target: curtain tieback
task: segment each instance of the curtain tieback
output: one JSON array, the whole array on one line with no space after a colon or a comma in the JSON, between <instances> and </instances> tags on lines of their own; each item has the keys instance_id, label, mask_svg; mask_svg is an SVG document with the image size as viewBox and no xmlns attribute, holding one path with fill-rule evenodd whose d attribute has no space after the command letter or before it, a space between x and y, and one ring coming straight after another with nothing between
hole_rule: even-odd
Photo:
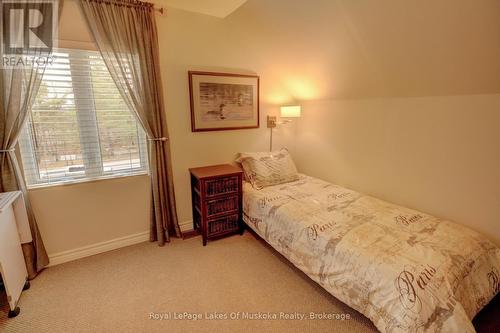
<instances>
[{"instance_id":1,"label":"curtain tieback","mask_svg":"<svg viewBox=\"0 0 500 333\"><path fill-rule=\"evenodd\" d=\"M4 153L13 152L15 151L15 148L10 148L12 149L0 150L0 153Z\"/></svg>"},{"instance_id":2,"label":"curtain tieback","mask_svg":"<svg viewBox=\"0 0 500 333\"><path fill-rule=\"evenodd\" d=\"M147 139L150 141L163 142L168 140L169 139L165 137L162 137L158 138L153 138Z\"/></svg>"}]
</instances>

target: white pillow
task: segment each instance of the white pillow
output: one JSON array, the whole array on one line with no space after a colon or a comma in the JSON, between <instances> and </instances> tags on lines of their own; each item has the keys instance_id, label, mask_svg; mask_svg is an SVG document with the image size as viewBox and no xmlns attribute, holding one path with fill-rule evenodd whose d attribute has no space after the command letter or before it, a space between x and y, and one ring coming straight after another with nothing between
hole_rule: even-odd
<instances>
[{"instance_id":1,"label":"white pillow","mask_svg":"<svg viewBox=\"0 0 500 333\"><path fill-rule=\"evenodd\" d=\"M276 185L293 181L298 180L299 176L294 163L287 149L284 148L279 151L269 152L249 152L241 153L236 161L242 165L247 180L251 183L254 188L259 189L268 186Z\"/></svg>"}]
</instances>

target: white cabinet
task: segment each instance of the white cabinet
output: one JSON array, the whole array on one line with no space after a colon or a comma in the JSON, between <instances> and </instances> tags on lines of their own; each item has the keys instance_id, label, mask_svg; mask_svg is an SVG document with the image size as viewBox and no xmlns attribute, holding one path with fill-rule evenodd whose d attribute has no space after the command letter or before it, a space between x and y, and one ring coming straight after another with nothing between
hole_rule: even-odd
<instances>
[{"instance_id":1,"label":"white cabinet","mask_svg":"<svg viewBox=\"0 0 500 333\"><path fill-rule=\"evenodd\" d=\"M28 276L21 245L32 241L32 239L23 196L20 191L0 193L0 271L10 308L9 317L15 317L20 311L17 305L23 289L29 288Z\"/></svg>"}]
</instances>

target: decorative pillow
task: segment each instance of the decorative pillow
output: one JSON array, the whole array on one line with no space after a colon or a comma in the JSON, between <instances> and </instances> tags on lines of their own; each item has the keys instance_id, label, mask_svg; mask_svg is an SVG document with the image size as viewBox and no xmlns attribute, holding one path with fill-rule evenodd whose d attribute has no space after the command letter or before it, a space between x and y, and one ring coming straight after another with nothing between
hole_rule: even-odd
<instances>
[{"instance_id":1,"label":"decorative pillow","mask_svg":"<svg viewBox=\"0 0 500 333\"><path fill-rule=\"evenodd\" d=\"M242 165L245 175L246 180L250 182L255 189L262 189L263 187L285 183L300 179L294 163L288 151L284 148L279 151L268 152L240 153L239 158L235 161Z\"/></svg>"}]
</instances>

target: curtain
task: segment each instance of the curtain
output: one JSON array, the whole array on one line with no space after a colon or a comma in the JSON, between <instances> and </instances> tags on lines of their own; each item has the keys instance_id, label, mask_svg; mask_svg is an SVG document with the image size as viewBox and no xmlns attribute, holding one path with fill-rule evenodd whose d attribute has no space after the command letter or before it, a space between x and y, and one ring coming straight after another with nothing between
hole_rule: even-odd
<instances>
[{"instance_id":1,"label":"curtain","mask_svg":"<svg viewBox=\"0 0 500 333\"><path fill-rule=\"evenodd\" d=\"M80 4L98 48L120 92L130 109L143 127L149 138L149 158L152 193L152 204L150 230L150 241L158 241L160 246L169 241L170 236L180 237L180 230L177 218L167 126L164 109L163 91L160 73L158 39L153 4L134 0L80 0Z\"/></svg>"},{"instance_id":2,"label":"curtain","mask_svg":"<svg viewBox=\"0 0 500 333\"><path fill-rule=\"evenodd\" d=\"M28 272L28 277L32 280L49 262L48 257L32 210L23 175L20 169L15 150L20 133L29 115L30 110L38 91L47 62L50 55L48 51L40 48L25 48L13 56L16 59L40 59L36 64L30 65L26 61L24 66L20 63L8 67L4 62L4 56L7 57L2 48L1 55L3 65L1 69L0 82L0 192L21 190L26 203L27 213L33 241L22 246ZM50 17L52 9L51 4L43 3L37 7L44 17ZM51 35L52 26L50 24L38 29L37 34L43 38ZM5 10L2 14L2 21L6 23L10 11ZM15 32L7 31L7 33L23 33L23 29L17 26ZM29 15L34 14L31 10ZM8 28L4 24L4 29Z\"/></svg>"}]
</instances>

